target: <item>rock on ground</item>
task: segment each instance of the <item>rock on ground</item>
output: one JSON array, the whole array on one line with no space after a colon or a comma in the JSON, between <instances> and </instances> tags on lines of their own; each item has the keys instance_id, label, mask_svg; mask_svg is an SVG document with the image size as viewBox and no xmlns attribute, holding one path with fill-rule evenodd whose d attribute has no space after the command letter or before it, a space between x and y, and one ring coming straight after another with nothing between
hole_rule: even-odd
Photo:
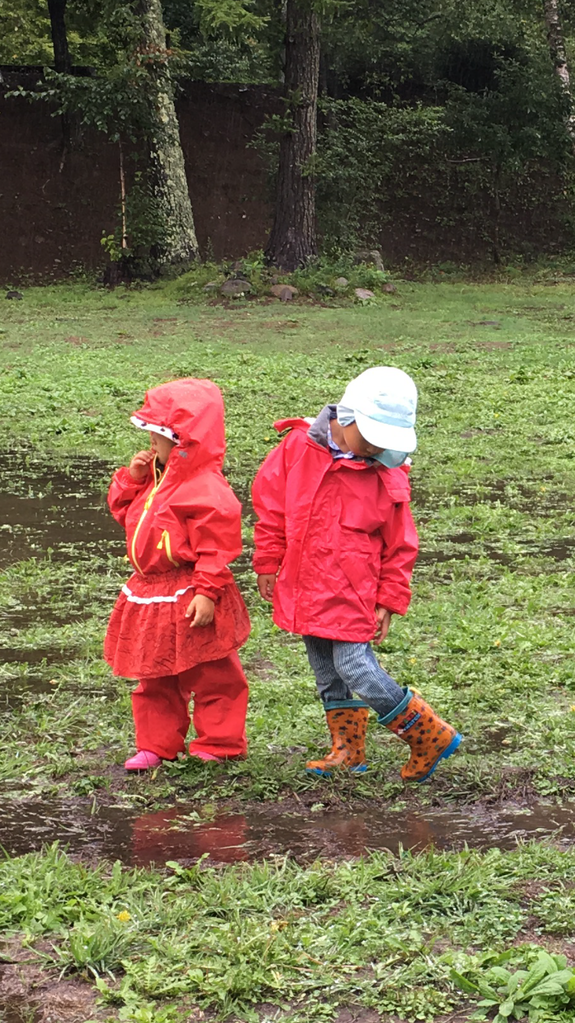
<instances>
[{"instance_id":1,"label":"rock on ground","mask_svg":"<svg viewBox=\"0 0 575 1023\"><path fill-rule=\"evenodd\" d=\"M364 249L357 251L354 257L354 263L372 265L379 271L384 272L384 265L380 250L370 250Z\"/></svg>"},{"instance_id":2,"label":"rock on ground","mask_svg":"<svg viewBox=\"0 0 575 1023\"><path fill-rule=\"evenodd\" d=\"M291 301L298 293L298 289L291 285L287 284L277 283L272 286L270 290L271 294L283 301Z\"/></svg>"},{"instance_id":3,"label":"rock on ground","mask_svg":"<svg viewBox=\"0 0 575 1023\"><path fill-rule=\"evenodd\" d=\"M245 294L251 293L253 289L250 283L243 279L229 279L221 287L220 291L223 296L228 297L240 297Z\"/></svg>"}]
</instances>

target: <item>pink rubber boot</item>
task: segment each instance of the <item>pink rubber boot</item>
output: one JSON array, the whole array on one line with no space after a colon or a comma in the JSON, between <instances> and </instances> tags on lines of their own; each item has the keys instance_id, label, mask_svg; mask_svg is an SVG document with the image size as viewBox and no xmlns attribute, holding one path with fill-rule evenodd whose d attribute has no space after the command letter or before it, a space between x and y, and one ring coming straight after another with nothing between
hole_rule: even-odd
<instances>
[{"instance_id":1,"label":"pink rubber boot","mask_svg":"<svg viewBox=\"0 0 575 1023\"><path fill-rule=\"evenodd\" d=\"M194 757L203 761L214 761L218 763L222 763L221 758L206 752L202 751L198 751L190 750L190 757Z\"/></svg>"},{"instance_id":2,"label":"pink rubber boot","mask_svg":"<svg viewBox=\"0 0 575 1023\"><path fill-rule=\"evenodd\" d=\"M162 762L160 757L153 752L145 750L140 750L136 755L130 758L125 762L124 766L127 771L142 771L158 767Z\"/></svg>"}]
</instances>

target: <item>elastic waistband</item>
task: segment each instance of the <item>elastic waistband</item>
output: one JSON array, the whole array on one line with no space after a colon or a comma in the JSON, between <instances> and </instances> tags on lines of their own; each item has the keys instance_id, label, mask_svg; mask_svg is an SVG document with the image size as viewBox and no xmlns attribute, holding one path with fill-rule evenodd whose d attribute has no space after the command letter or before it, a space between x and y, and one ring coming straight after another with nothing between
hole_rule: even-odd
<instances>
[{"instance_id":1,"label":"elastic waistband","mask_svg":"<svg viewBox=\"0 0 575 1023\"><path fill-rule=\"evenodd\" d=\"M185 563L179 567L163 572L154 572L143 575L136 571L126 583L130 586L133 584L156 587L160 584L169 588L173 587L178 588L190 581L194 573L194 564L190 563Z\"/></svg>"}]
</instances>

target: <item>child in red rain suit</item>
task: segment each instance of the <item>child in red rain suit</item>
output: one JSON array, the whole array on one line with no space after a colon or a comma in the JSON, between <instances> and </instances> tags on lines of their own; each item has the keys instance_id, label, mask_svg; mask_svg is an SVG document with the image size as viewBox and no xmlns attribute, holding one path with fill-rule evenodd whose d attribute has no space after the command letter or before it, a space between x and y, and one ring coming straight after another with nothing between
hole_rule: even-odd
<instances>
[{"instance_id":1,"label":"child in red rain suit","mask_svg":"<svg viewBox=\"0 0 575 1023\"><path fill-rule=\"evenodd\" d=\"M111 513L126 530L128 555L135 571L122 590L110 620L105 641L104 656L117 675L140 679L132 700L138 754L125 762L126 770L145 770L184 751L190 720L188 706L193 693L193 721L197 736L190 744L190 754L205 761L244 756L247 748L245 729L248 687L237 652L249 636L250 626L247 610L228 566L241 552L241 506L222 474L225 445L223 400L218 387L208 380L182 379L148 390L143 408L131 419L136 426L150 432L151 450L138 452L128 468L121 468L113 478L108 497Z\"/></svg>"},{"instance_id":2,"label":"child in red rain suit","mask_svg":"<svg viewBox=\"0 0 575 1023\"><path fill-rule=\"evenodd\" d=\"M273 602L273 619L280 628L302 635L324 707L333 745L327 757L307 763L308 772L328 776L337 768L355 772L365 772L365 738L370 706L378 713L378 721L409 744L412 754L401 772L403 779L422 781L457 748L462 738L417 694L398 685L378 664L369 641L385 639L392 613L405 614L410 601L410 579L419 546L409 506L410 490L405 463L409 452L415 451L416 386L406 373L391 367L374 367L350 382L339 405L327 405L314 421L295 419L275 423L277 431L290 430L280 445L267 457L253 484L253 504L259 520L256 526L254 564L261 596Z\"/></svg>"}]
</instances>

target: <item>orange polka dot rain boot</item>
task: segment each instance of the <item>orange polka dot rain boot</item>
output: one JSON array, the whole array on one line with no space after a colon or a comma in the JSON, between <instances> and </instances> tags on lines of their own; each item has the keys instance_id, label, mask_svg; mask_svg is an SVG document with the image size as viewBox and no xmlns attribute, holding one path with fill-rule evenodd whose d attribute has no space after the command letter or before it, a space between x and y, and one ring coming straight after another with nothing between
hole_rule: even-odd
<instances>
[{"instance_id":1,"label":"orange polka dot rain boot","mask_svg":"<svg viewBox=\"0 0 575 1023\"><path fill-rule=\"evenodd\" d=\"M327 723L332 739L332 751L323 759L308 762L305 769L308 773L328 777L336 770L346 770L352 773L363 773L368 769L365 760L365 742L369 713L369 706L361 701L352 699L325 703Z\"/></svg>"},{"instance_id":2,"label":"orange polka dot rain boot","mask_svg":"<svg viewBox=\"0 0 575 1023\"><path fill-rule=\"evenodd\" d=\"M401 769L401 776L404 780L421 782L431 776L442 759L446 759L456 751L463 738L455 729L440 718L419 694L406 689L404 700L389 715L377 718L379 722L410 745L411 753L409 760Z\"/></svg>"}]
</instances>

